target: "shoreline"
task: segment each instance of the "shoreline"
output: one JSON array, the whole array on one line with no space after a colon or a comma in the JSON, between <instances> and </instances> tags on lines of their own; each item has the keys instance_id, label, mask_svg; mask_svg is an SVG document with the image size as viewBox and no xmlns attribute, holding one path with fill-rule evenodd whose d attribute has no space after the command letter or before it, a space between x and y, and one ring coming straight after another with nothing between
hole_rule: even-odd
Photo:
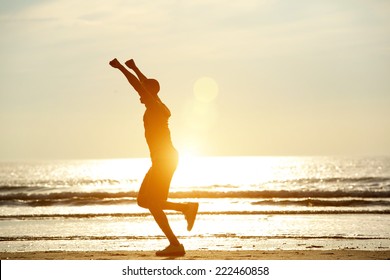
<instances>
[{"instance_id":1,"label":"shoreline","mask_svg":"<svg viewBox=\"0 0 390 280\"><path fill-rule=\"evenodd\" d=\"M165 260L169 259L182 260L390 260L390 250L378 251L352 250L246 250L224 251L213 250L209 251L205 250L189 250L184 257L156 257L154 251L46 251L12 252L0 252L0 259L3 260Z\"/></svg>"}]
</instances>

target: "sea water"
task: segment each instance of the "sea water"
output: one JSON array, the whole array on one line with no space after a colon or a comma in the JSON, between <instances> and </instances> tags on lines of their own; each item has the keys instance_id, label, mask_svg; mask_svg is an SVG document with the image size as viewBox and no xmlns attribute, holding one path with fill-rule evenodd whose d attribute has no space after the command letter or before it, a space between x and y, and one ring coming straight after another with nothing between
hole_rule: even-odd
<instances>
[{"instance_id":1,"label":"sea water","mask_svg":"<svg viewBox=\"0 0 390 280\"><path fill-rule=\"evenodd\" d=\"M181 159L171 185L170 200L180 202L196 201L200 203L199 213L193 231L187 232L183 214L167 211L172 228L189 250L217 249L221 250L244 249L250 250L333 249L390 250L390 157L200 157ZM154 250L165 246L167 242L147 210L138 207L136 203L137 192L144 175L150 166L150 160L146 158L131 159L51 161L0 162L0 251L70 250Z\"/></svg>"}]
</instances>

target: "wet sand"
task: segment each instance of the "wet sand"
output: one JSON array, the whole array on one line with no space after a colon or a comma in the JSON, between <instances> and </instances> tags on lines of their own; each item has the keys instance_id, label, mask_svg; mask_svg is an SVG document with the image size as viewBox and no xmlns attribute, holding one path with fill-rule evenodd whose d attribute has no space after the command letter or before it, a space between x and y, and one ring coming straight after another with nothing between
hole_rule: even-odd
<instances>
[{"instance_id":1,"label":"wet sand","mask_svg":"<svg viewBox=\"0 0 390 280\"><path fill-rule=\"evenodd\" d=\"M195 250L193 251L188 251L184 257L169 258L163 257L156 257L154 252L150 251L47 251L25 252L0 252L0 259L3 260L91 260L161 260L165 259L188 260L390 260L390 250L382 251L348 250L297 250L293 251L283 250L251 250L219 251Z\"/></svg>"}]
</instances>

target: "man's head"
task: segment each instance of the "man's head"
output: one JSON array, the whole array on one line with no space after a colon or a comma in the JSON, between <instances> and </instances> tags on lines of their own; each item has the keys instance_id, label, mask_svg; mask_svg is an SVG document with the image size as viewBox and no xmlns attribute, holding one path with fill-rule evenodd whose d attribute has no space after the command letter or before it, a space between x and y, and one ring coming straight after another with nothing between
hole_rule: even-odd
<instances>
[{"instance_id":1,"label":"man's head","mask_svg":"<svg viewBox=\"0 0 390 280\"><path fill-rule=\"evenodd\" d=\"M154 79L146 79L142 84L151 94L156 95L157 95L160 90L160 86L158 81Z\"/></svg>"}]
</instances>

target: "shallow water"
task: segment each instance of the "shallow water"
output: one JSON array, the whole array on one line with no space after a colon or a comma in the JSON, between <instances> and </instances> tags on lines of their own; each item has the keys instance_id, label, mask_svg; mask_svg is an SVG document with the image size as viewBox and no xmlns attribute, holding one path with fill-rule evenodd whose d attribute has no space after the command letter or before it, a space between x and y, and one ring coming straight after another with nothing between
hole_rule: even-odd
<instances>
[{"instance_id":1,"label":"shallow water","mask_svg":"<svg viewBox=\"0 0 390 280\"><path fill-rule=\"evenodd\" d=\"M287 157L241 157L237 158L202 158L182 160L172 183L171 196L172 201L200 201L199 214L193 232L187 233L183 215L170 213L169 218L173 228L188 250L209 249L229 250L234 249L281 250L298 249L337 249L390 250L390 158L383 157L371 158ZM149 159L130 159L126 160L21 162L0 163L0 251L93 250L154 250L165 246L166 242L159 229L147 211L137 206L135 202L138 187L149 165Z\"/></svg>"},{"instance_id":2,"label":"shallow water","mask_svg":"<svg viewBox=\"0 0 390 280\"><path fill-rule=\"evenodd\" d=\"M240 249L255 250L349 249L372 250L390 250L390 215L374 215L370 214L360 215L345 214L329 215L309 215L200 215L192 232L187 232L185 222L181 215L168 215L172 227L188 250L200 250L204 249L225 250ZM0 251L87 250L154 250L167 244L151 216L123 217L104 217L96 218L69 218L65 219L55 218L50 219L4 220L0 221L3 235L0 244Z\"/></svg>"}]
</instances>

